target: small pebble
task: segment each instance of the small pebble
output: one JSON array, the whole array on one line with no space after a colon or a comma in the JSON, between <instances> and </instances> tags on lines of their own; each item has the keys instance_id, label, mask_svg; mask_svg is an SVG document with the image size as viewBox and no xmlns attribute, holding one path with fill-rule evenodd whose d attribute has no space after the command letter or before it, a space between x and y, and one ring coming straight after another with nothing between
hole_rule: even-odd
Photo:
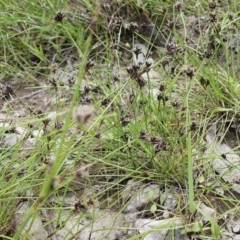
<instances>
[{"instance_id":1,"label":"small pebble","mask_svg":"<svg viewBox=\"0 0 240 240\"><path fill-rule=\"evenodd\" d=\"M163 214L163 218L165 219L169 218L170 215L168 210L165 210Z\"/></svg>"},{"instance_id":2,"label":"small pebble","mask_svg":"<svg viewBox=\"0 0 240 240\"><path fill-rule=\"evenodd\" d=\"M237 225L232 228L233 233L238 234L240 233L240 225Z\"/></svg>"}]
</instances>

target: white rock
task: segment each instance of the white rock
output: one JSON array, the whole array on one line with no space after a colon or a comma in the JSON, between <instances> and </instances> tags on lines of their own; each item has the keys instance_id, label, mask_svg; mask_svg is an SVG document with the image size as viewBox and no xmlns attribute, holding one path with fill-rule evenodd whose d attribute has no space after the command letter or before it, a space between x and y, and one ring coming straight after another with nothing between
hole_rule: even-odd
<instances>
[{"instance_id":1,"label":"white rock","mask_svg":"<svg viewBox=\"0 0 240 240\"><path fill-rule=\"evenodd\" d=\"M54 120L55 120L57 116L57 112L55 111L51 112L49 112L47 116L47 119Z\"/></svg>"},{"instance_id":2,"label":"white rock","mask_svg":"<svg viewBox=\"0 0 240 240\"><path fill-rule=\"evenodd\" d=\"M5 147L9 148L15 145L21 140L21 136L17 134L13 133L8 133L10 134L5 134L2 140L1 141L1 145L3 145Z\"/></svg>"},{"instance_id":3,"label":"white rock","mask_svg":"<svg viewBox=\"0 0 240 240\"><path fill-rule=\"evenodd\" d=\"M215 188L216 193L223 196L224 194L224 190L223 189L219 187L220 188Z\"/></svg>"},{"instance_id":4,"label":"white rock","mask_svg":"<svg viewBox=\"0 0 240 240\"><path fill-rule=\"evenodd\" d=\"M159 89L155 87L154 87L150 90L151 92L151 94L154 95L152 96L156 98L159 93Z\"/></svg>"},{"instance_id":5,"label":"white rock","mask_svg":"<svg viewBox=\"0 0 240 240\"><path fill-rule=\"evenodd\" d=\"M203 221L206 222L204 223L209 222L209 218L217 219L216 218L216 211L213 209L207 206L203 203L200 204L200 209L208 216L202 215L203 217Z\"/></svg>"},{"instance_id":6,"label":"white rock","mask_svg":"<svg viewBox=\"0 0 240 240\"><path fill-rule=\"evenodd\" d=\"M165 210L163 213L163 218L165 219L169 218L170 214L168 210Z\"/></svg>"},{"instance_id":7,"label":"white rock","mask_svg":"<svg viewBox=\"0 0 240 240\"><path fill-rule=\"evenodd\" d=\"M128 181L122 194L122 197L123 201L126 201L134 195L141 187L142 186L142 182L138 182L132 179Z\"/></svg>"},{"instance_id":8,"label":"white rock","mask_svg":"<svg viewBox=\"0 0 240 240\"><path fill-rule=\"evenodd\" d=\"M178 201L176 197L175 197L171 194L167 194L166 200L165 200L164 204L164 208L168 210L173 210L176 206Z\"/></svg>"},{"instance_id":9,"label":"white rock","mask_svg":"<svg viewBox=\"0 0 240 240\"><path fill-rule=\"evenodd\" d=\"M61 215L59 221L64 223L63 227L56 231L51 230L49 231L56 232L51 236L53 240L61 240L74 238L75 239L86 239L97 240L102 239L111 240L116 239L117 236L126 235L128 230L129 225L131 224L128 219L126 219L124 215L117 212L107 211L96 211L86 216L80 212L72 215L74 216L70 216L70 211L61 211ZM57 211L49 213L48 214L45 210L44 217L53 220L58 218ZM56 229L56 221L52 221L52 226L48 229Z\"/></svg>"},{"instance_id":10,"label":"white rock","mask_svg":"<svg viewBox=\"0 0 240 240\"><path fill-rule=\"evenodd\" d=\"M70 192L65 196L63 195L64 196L59 196L56 201L56 199L55 198L55 202L59 202L57 203L62 205L63 204L64 206L73 207L74 205L77 201L76 195Z\"/></svg>"},{"instance_id":11,"label":"white rock","mask_svg":"<svg viewBox=\"0 0 240 240\"><path fill-rule=\"evenodd\" d=\"M8 114L4 113L5 112L0 112L0 122L5 122L7 119L8 118ZM1 123L0 125L1 127Z\"/></svg>"},{"instance_id":12,"label":"white rock","mask_svg":"<svg viewBox=\"0 0 240 240\"><path fill-rule=\"evenodd\" d=\"M233 233L238 234L240 233L240 225L235 225L232 229Z\"/></svg>"},{"instance_id":13,"label":"white rock","mask_svg":"<svg viewBox=\"0 0 240 240\"><path fill-rule=\"evenodd\" d=\"M0 121L0 128L2 131L2 128L6 128L6 129L11 127L11 124L8 122L6 122L2 121L4 122Z\"/></svg>"},{"instance_id":14,"label":"white rock","mask_svg":"<svg viewBox=\"0 0 240 240\"><path fill-rule=\"evenodd\" d=\"M160 240L165 239L168 232L169 228L173 228L177 226L182 226L183 222L184 221L180 218L171 218L173 219L159 220L159 221L151 219L137 219L135 224L135 228L139 231L140 234L150 232L143 238L140 239L147 240Z\"/></svg>"},{"instance_id":15,"label":"white rock","mask_svg":"<svg viewBox=\"0 0 240 240\"><path fill-rule=\"evenodd\" d=\"M125 235L127 232L127 228L125 227L129 225L129 223L126 219L123 214L120 214L116 212L112 212L110 211L105 213L101 212L98 213L99 217L97 217L94 221L92 226L92 223L86 228L82 230L80 235L80 239L89 239L90 234L91 234L91 238L92 240L103 239L107 239L109 240L116 239L117 236Z\"/></svg>"},{"instance_id":16,"label":"white rock","mask_svg":"<svg viewBox=\"0 0 240 240\"><path fill-rule=\"evenodd\" d=\"M15 129L16 133L18 134L23 138L28 132L26 129L20 126L17 126Z\"/></svg>"},{"instance_id":17,"label":"white rock","mask_svg":"<svg viewBox=\"0 0 240 240\"><path fill-rule=\"evenodd\" d=\"M134 194L132 195L128 205L127 206L125 210L125 212L134 212L138 209L143 207L149 203L159 198L160 193L160 189L159 185L153 184L150 185L140 190L139 190Z\"/></svg>"},{"instance_id":18,"label":"white rock","mask_svg":"<svg viewBox=\"0 0 240 240\"><path fill-rule=\"evenodd\" d=\"M179 240L184 240L188 239L186 238L186 234L183 234L181 233L182 229L180 228L176 228L174 231L174 239Z\"/></svg>"},{"instance_id":19,"label":"white rock","mask_svg":"<svg viewBox=\"0 0 240 240\"><path fill-rule=\"evenodd\" d=\"M219 143L217 140L216 131L216 127L215 125L210 128L209 129L206 135L206 139L207 151L206 149L205 154L208 158L212 158L211 164L212 162L212 166L217 173L222 176L222 178L224 181L232 184L233 188L236 192L240 193L240 184L237 183L240 182L240 168L239 163L240 159L239 155L236 154L233 149L232 149L226 144Z\"/></svg>"},{"instance_id":20,"label":"white rock","mask_svg":"<svg viewBox=\"0 0 240 240\"><path fill-rule=\"evenodd\" d=\"M240 233L240 220L228 220L226 223L227 231L231 233L238 234Z\"/></svg>"},{"instance_id":21,"label":"white rock","mask_svg":"<svg viewBox=\"0 0 240 240\"><path fill-rule=\"evenodd\" d=\"M44 133L43 129L39 129L37 130L33 130L32 132L32 136L36 138L38 137L42 137Z\"/></svg>"},{"instance_id":22,"label":"white rock","mask_svg":"<svg viewBox=\"0 0 240 240\"><path fill-rule=\"evenodd\" d=\"M45 229L44 229L42 221L39 216L35 216L31 218L30 218L28 222L25 227L21 233L22 239L28 239L41 240L47 238L48 235ZM21 225L24 220L24 215L29 211L30 207L28 202L23 202L20 206L18 210L16 211L14 219L16 227L16 229Z\"/></svg>"}]
</instances>

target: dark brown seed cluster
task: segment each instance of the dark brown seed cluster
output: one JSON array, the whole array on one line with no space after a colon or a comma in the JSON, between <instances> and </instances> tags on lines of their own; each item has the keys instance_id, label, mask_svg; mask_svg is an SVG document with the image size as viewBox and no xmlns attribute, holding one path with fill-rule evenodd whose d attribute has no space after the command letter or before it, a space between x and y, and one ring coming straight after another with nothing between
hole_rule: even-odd
<instances>
[{"instance_id":1,"label":"dark brown seed cluster","mask_svg":"<svg viewBox=\"0 0 240 240\"><path fill-rule=\"evenodd\" d=\"M63 123L63 122L56 121L54 125L54 128L58 130L62 128L64 124Z\"/></svg>"},{"instance_id":2,"label":"dark brown seed cluster","mask_svg":"<svg viewBox=\"0 0 240 240\"><path fill-rule=\"evenodd\" d=\"M119 32L121 29L123 25L123 19L120 17L115 17L110 21L109 26L110 33L111 32L116 33L120 33Z\"/></svg>"},{"instance_id":3,"label":"dark brown seed cluster","mask_svg":"<svg viewBox=\"0 0 240 240\"><path fill-rule=\"evenodd\" d=\"M200 81L201 85L205 88L211 83L208 82L210 81L204 78L202 76L199 81Z\"/></svg>"},{"instance_id":4,"label":"dark brown seed cluster","mask_svg":"<svg viewBox=\"0 0 240 240\"><path fill-rule=\"evenodd\" d=\"M169 99L167 95L166 97L163 93L159 93L157 96L157 100L160 101L164 102L162 103L165 104Z\"/></svg>"},{"instance_id":5,"label":"dark brown seed cluster","mask_svg":"<svg viewBox=\"0 0 240 240\"><path fill-rule=\"evenodd\" d=\"M163 95L165 94L159 93L157 96L157 100L159 101L163 101L164 105L165 103L166 102L169 100L168 96Z\"/></svg>"},{"instance_id":6,"label":"dark brown seed cluster","mask_svg":"<svg viewBox=\"0 0 240 240\"><path fill-rule=\"evenodd\" d=\"M68 83L69 87L73 87L75 83L75 79L73 77L68 79Z\"/></svg>"},{"instance_id":7,"label":"dark brown seed cluster","mask_svg":"<svg viewBox=\"0 0 240 240\"><path fill-rule=\"evenodd\" d=\"M161 84L160 83L159 90L161 92L157 95L157 99L160 103L162 101L164 105L165 105L165 104L169 99L170 98L166 95L165 94L164 92L166 89L165 85Z\"/></svg>"},{"instance_id":8,"label":"dark brown seed cluster","mask_svg":"<svg viewBox=\"0 0 240 240\"><path fill-rule=\"evenodd\" d=\"M179 101L180 100L175 100L172 102L172 106L175 108L179 108L181 104Z\"/></svg>"},{"instance_id":9,"label":"dark brown seed cluster","mask_svg":"<svg viewBox=\"0 0 240 240\"><path fill-rule=\"evenodd\" d=\"M215 12L210 12L209 15L209 19L211 23L216 23L217 21L217 17Z\"/></svg>"},{"instance_id":10,"label":"dark brown seed cluster","mask_svg":"<svg viewBox=\"0 0 240 240\"><path fill-rule=\"evenodd\" d=\"M120 119L122 126L127 126L131 121L130 115L124 115L126 116L122 116Z\"/></svg>"},{"instance_id":11,"label":"dark brown seed cluster","mask_svg":"<svg viewBox=\"0 0 240 240\"><path fill-rule=\"evenodd\" d=\"M164 70L166 70L166 66L169 65L170 61L170 59L168 58L164 58L161 63Z\"/></svg>"},{"instance_id":12,"label":"dark brown seed cluster","mask_svg":"<svg viewBox=\"0 0 240 240\"><path fill-rule=\"evenodd\" d=\"M119 82L120 80L120 76L118 74L114 74L113 77L114 82Z\"/></svg>"},{"instance_id":13,"label":"dark brown seed cluster","mask_svg":"<svg viewBox=\"0 0 240 240\"><path fill-rule=\"evenodd\" d=\"M208 59L212 57L213 55L213 50L211 49L207 49L204 54L204 57Z\"/></svg>"},{"instance_id":14,"label":"dark brown seed cluster","mask_svg":"<svg viewBox=\"0 0 240 240\"><path fill-rule=\"evenodd\" d=\"M112 99L106 98L103 100L102 99L101 105L104 106L108 106L110 104L111 100Z\"/></svg>"},{"instance_id":15,"label":"dark brown seed cluster","mask_svg":"<svg viewBox=\"0 0 240 240\"><path fill-rule=\"evenodd\" d=\"M194 122L192 122L190 126L190 131L196 131L197 129L197 124Z\"/></svg>"},{"instance_id":16,"label":"dark brown seed cluster","mask_svg":"<svg viewBox=\"0 0 240 240\"><path fill-rule=\"evenodd\" d=\"M226 154L222 153L224 154L221 154L221 157L226 160L227 159Z\"/></svg>"},{"instance_id":17,"label":"dark brown seed cluster","mask_svg":"<svg viewBox=\"0 0 240 240\"><path fill-rule=\"evenodd\" d=\"M94 135L95 138L100 139L101 138L101 134L102 133L98 132Z\"/></svg>"},{"instance_id":18,"label":"dark brown seed cluster","mask_svg":"<svg viewBox=\"0 0 240 240\"><path fill-rule=\"evenodd\" d=\"M131 22L129 26L130 31L135 32L139 31L138 30L138 26L137 22Z\"/></svg>"},{"instance_id":19,"label":"dark brown seed cluster","mask_svg":"<svg viewBox=\"0 0 240 240\"><path fill-rule=\"evenodd\" d=\"M133 78L138 84L140 88L141 88L146 85L146 83L142 76L145 73L149 72L152 64L150 61L146 61L145 66L141 63L138 65L133 65L126 68L128 69L126 69L132 80Z\"/></svg>"},{"instance_id":20,"label":"dark brown seed cluster","mask_svg":"<svg viewBox=\"0 0 240 240\"><path fill-rule=\"evenodd\" d=\"M6 99L8 99L12 96L15 95L14 91L12 87L13 86L11 86L7 84L5 85L2 86L1 94L2 92L2 97Z\"/></svg>"},{"instance_id":21,"label":"dark brown seed cluster","mask_svg":"<svg viewBox=\"0 0 240 240\"><path fill-rule=\"evenodd\" d=\"M86 97L83 97L80 101L81 104L84 105L89 105L93 103L93 99L90 97L84 96Z\"/></svg>"},{"instance_id":22,"label":"dark brown seed cluster","mask_svg":"<svg viewBox=\"0 0 240 240\"><path fill-rule=\"evenodd\" d=\"M160 84L159 89L162 93L163 92L165 91L165 86L162 84Z\"/></svg>"},{"instance_id":23,"label":"dark brown seed cluster","mask_svg":"<svg viewBox=\"0 0 240 240\"><path fill-rule=\"evenodd\" d=\"M78 201L74 204L74 211L76 212L80 212L88 210L87 209L81 202L80 200Z\"/></svg>"},{"instance_id":24,"label":"dark brown seed cluster","mask_svg":"<svg viewBox=\"0 0 240 240\"><path fill-rule=\"evenodd\" d=\"M55 90L56 92L58 89L58 84L56 80L54 79L48 81L50 82L52 86Z\"/></svg>"},{"instance_id":25,"label":"dark brown seed cluster","mask_svg":"<svg viewBox=\"0 0 240 240\"><path fill-rule=\"evenodd\" d=\"M154 144L154 148L156 154L157 153L161 151L167 151L169 148L168 144L161 138L160 137L152 136L154 137L150 137L150 141L153 146Z\"/></svg>"},{"instance_id":26,"label":"dark brown seed cluster","mask_svg":"<svg viewBox=\"0 0 240 240\"><path fill-rule=\"evenodd\" d=\"M155 145L155 153L157 153L161 151L166 151L170 148L169 147L165 141L162 141L158 143Z\"/></svg>"},{"instance_id":27,"label":"dark brown seed cluster","mask_svg":"<svg viewBox=\"0 0 240 240\"><path fill-rule=\"evenodd\" d=\"M144 129L142 129L139 134L139 139L143 141L149 141L152 146L153 144L154 148L155 154L161 151L167 151L169 148L168 144L160 137L158 136L150 136L150 138L146 130Z\"/></svg>"},{"instance_id":28,"label":"dark brown seed cluster","mask_svg":"<svg viewBox=\"0 0 240 240\"><path fill-rule=\"evenodd\" d=\"M233 179L233 182L237 184L240 184L240 176L236 175Z\"/></svg>"},{"instance_id":29,"label":"dark brown seed cluster","mask_svg":"<svg viewBox=\"0 0 240 240\"><path fill-rule=\"evenodd\" d=\"M133 50L133 52L136 56L136 59L138 59L139 54L143 53L142 52L142 48L137 45Z\"/></svg>"},{"instance_id":30,"label":"dark brown seed cluster","mask_svg":"<svg viewBox=\"0 0 240 240\"><path fill-rule=\"evenodd\" d=\"M195 70L191 68L188 67L183 70L187 77L188 76L191 80L195 74Z\"/></svg>"},{"instance_id":31,"label":"dark brown seed cluster","mask_svg":"<svg viewBox=\"0 0 240 240\"><path fill-rule=\"evenodd\" d=\"M143 128L140 132L139 137L140 140L148 140L148 138L149 138L146 130L144 129Z\"/></svg>"},{"instance_id":32,"label":"dark brown seed cluster","mask_svg":"<svg viewBox=\"0 0 240 240\"><path fill-rule=\"evenodd\" d=\"M151 144L156 144L161 142L161 138L159 137L154 136L150 137L150 140Z\"/></svg>"},{"instance_id":33,"label":"dark brown seed cluster","mask_svg":"<svg viewBox=\"0 0 240 240\"><path fill-rule=\"evenodd\" d=\"M84 95L88 94L92 89L90 86L84 86Z\"/></svg>"},{"instance_id":34,"label":"dark brown seed cluster","mask_svg":"<svg viewBox=\"0 0 240 240\"><path fill-rule=\"evenodd\" d=\"M64 18L64 14L62 12L58 12L54 17L54 20L57 22L61 22L61 24Z\"/></svg>"},{"instance_id":35,"label":"dark brown seed cluster","mask_svg":"<svg viewBox=\"0 0 240 240\"><path fill-rule=\"evenodd\" d=\"M166 54L169 55L175 55L175 54L184 52L184 48L177 45L178 44L172 43L168 43L166 46Z\"/></svg>"},{"instance_id":36,"label":"dark brown seed cluster","mask_svg":"<svg viewBox=\"0 0 240 240\"><path fill-rule=\"evenodd\" d=\"M47 165L50 163L50 158L47 156L43 156L41 159L42 162Z\"/></svg>"},{"instance_id":37,"label":"dark brown seed cluster","mask_svg":"<svg viewBox=\"0 0 240 240\"><path fill-rule=\"evenodd\" d=\"M91 59L87 61L89 62L86 63L85 69L85 72L89 74L90 76L90 69L92 69L95 65L95 64Z\"/></svg>"},{"instance_id":38,"label":"dark brown seed cluster","mask_svg":"<svg viewBox=\"0 0 240 240\"><path fill-rule=\"evenodd\" d=\"M181 2L177 2L175 5L175 7L179 12L182 11L183 7L183 4Z\"/></svg>"},{"instance_id":39,"label":"dark brown seed cluster","mask_svg":"<svg viewBox=\"0 0 240 240\"><path fill-rule=\"evenodd\" d=\"M43 119L42 121L44 125L45 130L48 124L49 124L51 120L49 119Z\"/></svg>"}]
</instances>

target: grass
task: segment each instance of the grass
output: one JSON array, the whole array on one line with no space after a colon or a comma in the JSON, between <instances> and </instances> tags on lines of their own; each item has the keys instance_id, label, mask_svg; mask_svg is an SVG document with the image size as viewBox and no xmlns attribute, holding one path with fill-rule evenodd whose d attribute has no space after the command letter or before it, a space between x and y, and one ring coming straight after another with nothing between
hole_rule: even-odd
<instances>
[{"instance_id":1,"label":"grass","mask_svg":"<svg viewBox=\"0 0 240 240\"><path fill-rule=\"evenodd\" d=\"M161 4L157 1L120 1L108 18L95 1L63 1L45 0L40 2L27 0L20 5L13 1L0 0L2 15L0 20L1 28L1 83L13 85L15 94L5 100L3 90L1 104L7 104L6 113L12 116L19 108L30 109L28 116L0 128L1 139L7 131L14 132L20 126L24 128L25 134L19 136L19 141L11 147L2 146L0 160L1 173L0 206L0 239L31 239L31 233L25 230L40 216L47 227L51 222L54 227L51 233L60 230L76 212L81 211L74 226L62 239L73 239L73 231L81 232L88 225L78 226L87 216L91 225L98 219L95 207L99 206L103 208L100 218L104 215L104 211L117 210L120 215L128 205L121 198L128 180L133 179L144 187L151 183L157 183L161 189L170 189L178 201L176 208L170 213L171 217L184 219L183 227L187 233L200 232L202 239L218 239L225 234L219 220L225 215L235 217L239 215L237 196L230 183L223 182L220 176L212 177L214 170L209 167L215 156L204 156L206 145L204 139L209 127L215 122L222 131L221 140L227 138L230 124L237 122L239 115L238 51L228 47L229 40L238 35L239 28L237 0L227 5L213 7L208 1L200 0L198 8L193 8L195 1L189 1L181 6L167 1ZM141 8L148 12L151 21L161 27L158 33L162 31L166 32L166 41L175 42L167 48L151 48L159 55L154 60L154 68L159 74L159 79L152 81L149 72L146 86L141 87L141 74L148 71L144 66L136 70L132 69L132 52L136 39L118 22L113 22L113 26L107 25L113 14L126 14L123 19L129 17L128 8L141 14ZM72 119L72 113L79 103L90 103L95 109L93 116L86 124L78 123ZM15 101L23 91L37 91L45 88L46 98L55 97L55 102L44 106L41 102L32 106L33 98ZM143 211L142 217L147 216L158 219L162 219L164 195L160 195L160 199L154 200ZM217 219L209 218L209 223L205 225L194 215L198 213L206 214L199 208L201 201L217 211ZM20 225L14 230L14 217L17 210L25 201L29 205ZM81 197L81 204L77 206L73 200L70 205L65 206L64 200L69 192ZM44 135L38 135L34 144L27 146L28 137L34 129L44 131ZM64 70L67 62L75 59L78 63L75 75ZM140 33L135 33L150 49L153 44L150 36L145 36ZM220 182L227 195L217 195L215 184ZM90 176L82 177L83 172L82 165L90 167ZM48 113L56 110L57 117L48 122ZM42 214L50 209L55 212L51 219ZM62 67L62 74L55 79L54 71ZM174 229L174 223L166 223L163 228ZM133 235L130 239L141 239L145 234ZM56 122L63 122L63 127L58 129L54 126ZM156 89L161 88L155 97L151 90L152 87ZM190 28L189 16L194 16L195 19ZM98 192L93 192L96 185L103 187ZM55 205L50 201L53 197L59 202ZM170 231L171 239L174 239L174 231ZM92 209L92 214L82 209ZM238 154L238 148L236 143L234 150ZM110 229L115 227L110 220ZM236 135L233 140L238 142Z\"/></svg>"}]
</instances>

